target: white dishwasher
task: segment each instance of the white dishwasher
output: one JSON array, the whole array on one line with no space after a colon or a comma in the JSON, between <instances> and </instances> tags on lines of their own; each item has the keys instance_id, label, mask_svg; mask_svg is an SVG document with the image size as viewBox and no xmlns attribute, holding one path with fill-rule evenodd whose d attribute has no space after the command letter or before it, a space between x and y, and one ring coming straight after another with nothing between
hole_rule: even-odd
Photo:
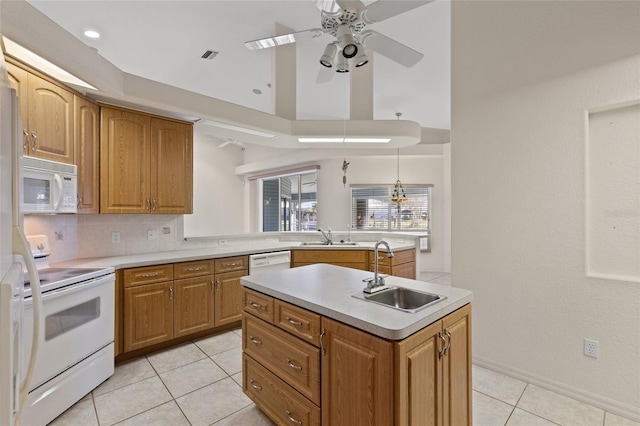
<instances>
[{"instance_id":1,"label":"white dishwasher","mask_svg":"<svg viewBox=\"0 0 640 426\"><path fill-rule=\"evenodd\" d=\"M249 255L249 275L254 275L259 273L277 270L289 269L291 260L291 251L279 251L277 252Z\"/></svg>"}]
</instances>

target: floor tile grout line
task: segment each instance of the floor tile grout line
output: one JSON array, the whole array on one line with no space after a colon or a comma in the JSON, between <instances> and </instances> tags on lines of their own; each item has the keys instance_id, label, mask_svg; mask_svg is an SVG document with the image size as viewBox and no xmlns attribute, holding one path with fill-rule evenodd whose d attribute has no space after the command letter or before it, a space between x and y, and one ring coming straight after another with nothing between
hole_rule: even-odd
<instances>
[{"instance_id":1,"label":"floor tile grout line","mask_svg":"<svg viewBox=\"0 0 640 426\"><path fill-rule=\"evenodd\" d=\"M552 423L556 425L563 426L558 423L554 421L540 415L527 410L521 407L517 407L520 401L524 395L527 389L531 384L530 383L526 383L525 389L524 389L517 402L515 407L527 413Z\"/></svg>"}]
</instances>

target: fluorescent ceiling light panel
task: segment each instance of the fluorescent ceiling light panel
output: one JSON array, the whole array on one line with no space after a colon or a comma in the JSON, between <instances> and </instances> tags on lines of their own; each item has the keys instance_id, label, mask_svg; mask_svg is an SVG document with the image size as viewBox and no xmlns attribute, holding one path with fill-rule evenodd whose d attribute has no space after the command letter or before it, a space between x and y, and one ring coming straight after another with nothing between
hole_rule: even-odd
<instances>
[{"instance_id":1,"label":"fluorescent ceiling light panel","mask_svg":"<svg viewBox=\"0 0 640 426\"><path fill-rule=\"evenodd\" d=\"M267 138L275 138L277 135L269 133L256 130L233 125L216 121L210 120L203 120L202 123L208 125L225 129L253 135L262 137Z\"/></svg>"},{"instance_id":2,"label":"fluorescent ceiling light panel","mask_svg":"<svg viewBox=\"0 0 640 426\"><path fill-rule=\"evenodd\" d=\"M360 138L355 137L343 138L314 137L301 137L297 139L301 143L360 143L387 143L392 140L389 138L368 138L364 137Z\"/></svg>"},{"instance_id":3,"label":"fluorescent ceiling light panel","mask_svg":"<svg viewBox=\"0 0 640 426\"><path fill-rule=\"evenodd\" d=\"M65 70L61 68L11 40L3 36L3 40L6 52L10 55L31 66L42 71L43 72L60 81L79 86L95 90L99 90L97 88L71 74Z\"/></svg>"}]
</instances>

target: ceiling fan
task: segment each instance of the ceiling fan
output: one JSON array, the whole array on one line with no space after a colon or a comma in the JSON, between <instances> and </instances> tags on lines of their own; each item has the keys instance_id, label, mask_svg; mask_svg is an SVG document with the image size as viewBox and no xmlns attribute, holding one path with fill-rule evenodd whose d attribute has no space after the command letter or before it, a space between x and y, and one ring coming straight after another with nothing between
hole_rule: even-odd
<instances>
[{"instance_id":1,"label":"ceiling fan","mask_svg":"<svg viewBox=\"0 0 640 426\"><path fill-rule=\"evenodd\" d=\"M345 73L350 71L349 60L353 59L354 67L360 67L368 63L365 48L382 55L406 67L411 67L421 60L424 55L417 51L382 34L370 29L364 29L369 25L388 19L426 4L435 0L415 0L401 1L379 0L367 5L358 0L312 0L321 11L321 28L315 28L278 36L266 38L245 42L245 46L252 50L262 49L316 38L326 33L336 38L329 43L320 59L320 63L323 67L318 76L317 83L324 83L330 81L333 76L332 69L339 73Z\"/></svg>"}]
</instances>

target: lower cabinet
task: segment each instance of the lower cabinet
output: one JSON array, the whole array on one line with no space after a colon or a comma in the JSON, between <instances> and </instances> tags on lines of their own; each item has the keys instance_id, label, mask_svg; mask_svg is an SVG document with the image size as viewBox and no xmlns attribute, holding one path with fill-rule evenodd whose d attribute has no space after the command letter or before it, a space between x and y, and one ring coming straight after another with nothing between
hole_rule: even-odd
<instances>
[{"instance_id":1,"label":"lower cabinet","mask_svg":"<svg viewBox=\"0 0 640 426\"><path fill-rule=\"evenodd\" d=\"M239 323L242 317L242 288L240 284L240 277L247 275L248 256L239 256L234 258L213 259L125 269L123 273L123 286L122 353L129 352L233 323ZM224 270L229 272L214 273L216 270ZM218 264L225 266L217 268Z\"/></svg>"},{"instance_id":2,"label":"lower cabinet","mask_svg":"<svg viewBox=\"0 0 640 426\"><path fill-rule=\"evenodd\" d=\"M472 423L471 406L471 306L467 305L401 341L389 341L266 295L245 288L243 322L243 391L277 424L370 425L468 425ZM285 312L283 320L278 318L278 311Z\"/></svg>"}]
</instances>

